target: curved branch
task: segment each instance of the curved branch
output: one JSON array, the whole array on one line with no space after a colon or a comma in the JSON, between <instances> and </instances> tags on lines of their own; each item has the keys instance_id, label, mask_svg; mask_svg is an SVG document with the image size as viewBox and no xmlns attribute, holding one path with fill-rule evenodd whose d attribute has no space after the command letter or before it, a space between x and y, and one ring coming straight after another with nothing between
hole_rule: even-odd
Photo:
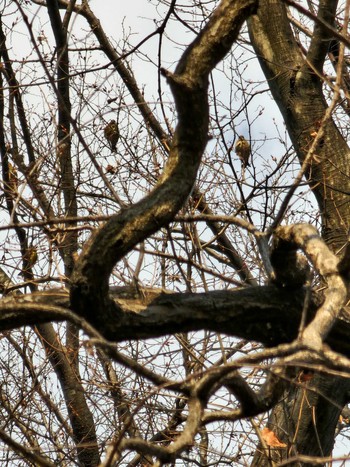
<instances>
[{"instance_id":1,"label":"curved branch","mask_svg":"<svg viewBox=\"0 0 350 467\"><path fill-rule=\"evenodd\" d=\"M233 42L237 37L243 22L256 8L257 2L253 0L237 1L223 0L203 30L184 53L174 73L165 73L174 96L178 115L178 124L175 132L169 157L164 173L155 189L144 199L115 216L92 236L77 263L72 279L71 298L74 309L81 313L87 310L89 321L98 325L102 312L109 321L115 319L117 311L113 303L107 298L109 277L115 264L137 244L157 231L162 227L168 225L191 193L208 136L208 101L207 94L209 73L230 49Z\"/></svg>"},{"instance_id":2,"label":"curved branch","mask_svg":"<svg viewBox=\"0 0 350 467\"><path fill-rule=\"evenodd\" d=\"M85 18L98 41L101 48L119 74L132 97L147 125L153 132L155 136L163 147L166 153L169 153L169 148L171 141L168 134L162 127L150 108L133 75L129 68L124 63L124 58L130 54L130 51L120 57L105 33L98 19L90 8L87 2L82 5L75 6L74 11ZM207 225L217 237L217 241L221 252L228 257L232 265L237 271L242 280L251 285L258 285L250 272L226 235L216 223L208 220ZM205 195L195 188L192 194L196 201L201 200L196 209L202 211L204 205L209 208L205 200ZM70 4L65 0L58 0L59 7L65 10L69 8ZM46 2L39 0L35 0L35 3L46 6ZM163 25L155 31L158 33L164 26L166 19L164 19ZM170 14L171 9L170 7L168 14ZM142 41L137 47L141 45Z\"/></svg>"},{"instance_id":3,"label":"curved branch","mask_svg":"<svg viewBox=\"0 0 350 467\"><path fill-rule=\"evenodd\" d=\"M347 295L347 285L340 273L338 268L339 260L329 249L323 240L319 236L317 231L313 226L306 224L298 224L289 226L283 226L276 229L276 236L283 241L287 242L303 250L312 264L328 286L324 293L326 299L318 310L314 319L306 328L302 334L302 339L305 344L321 348L322 342L329 332L345 303Z\"/></svg>"}]
</instances>

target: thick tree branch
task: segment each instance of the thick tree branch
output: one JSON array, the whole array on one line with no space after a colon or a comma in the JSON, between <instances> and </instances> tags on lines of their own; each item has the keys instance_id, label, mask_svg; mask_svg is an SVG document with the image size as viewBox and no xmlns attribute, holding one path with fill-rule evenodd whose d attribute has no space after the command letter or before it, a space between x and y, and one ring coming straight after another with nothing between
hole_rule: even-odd
<instances>
[{"instance_id":1,"label":"thick tree branch","mask_svg":"<svg viewBox=\"0 0 350 467\"><path fill-rule=\"evenodd\" d=\"M198 169L208 136L208 110L207 93L209 73L230 49L239 32L243 22L256 8L256 2L252 0L237 2L223 0L211 17L207 25L185 52L173 74L167 73L168 80L174 95L178 116L178 121L167 165L159 183L149 196L114 217L91 238L78 261L72 280L72 304L77 311L90 310L89 318L92 323L99 323L101 312L108 311L108 321L116 318L117 311L107 296L109 277L115 264L138 243L170 222L189 196L194 185Z\"/></svg>"},{"instance_id":2,"label":"thick tree branch","mask_svg":"<svg viewBox=\"0 0 350 467\"><path fill-rule=\"evenodd\" d=\"M57 140L57 159L60 167L61 175L61 181L60 186L63 192L65 207L65 215L69 217L77 217L77 202L73 171L71 152L71 109L70 90L69 67L69 59L67 35L67 29L63 25L58 6L57 0L49 0L47 3L47 8L56 43L57 63L57 92L59 96L58 101L58 117ZM71 230L66 233L60 247L62 250L66 276L70 276L74 266L73 253L77 251L77 242L78 238L77 231Z\"/></svg>"},{"instance_id":3,"label":"thick tree branch","mask_svg":"<svg viewBox=\"0 0 350 467\"><path fill-rule=\"evenodd\" d=\"M94 467L99 464L100 460L96 430L93 417L86 400L85 393L80 378L79 373L74 372L74 365L71 365L69 355L72 349L66 348L62 345L58 336L52 325L38 325L36 329L37 333L40 338L47 357L55 371L60 382L63 394L65 399L71 425L73 437L77 447L77 454L78 458L82 464L87 467ZM76 357L74 354L72 360Z\"/></svg>"},{"instance_id":4,"label":"thick tree branch","mask_svg":"<svg viewBox=\"0 0 350 467\"><path fill-rule=\"evenodd\" d=\"M324 61L329 49L330 40L334 37L329 30L330 29L323 26L323 23L327 23L330 27L334 27L335 16L338 2L333 0L320 0L317 17L318 19L315 24L310 46L308 51L307 58L310 63L316 68L318 72L322 74Z\"/></svg>"},{"instance_id":5,"label":"thick tree branch","mask_svg":"<svg viewBox=\"0 0 350 467\"><path fill-rule=\"evenodd\" d=\"M115 319L111 322L100 323L99 332L106 338L113 341L120 342L130 339L143 339L162 336L179 332L206 330L215 331L242 338L254 340L270 346L293 341L297 337L305 296L305 290L292 290L278 288L274 286L265 286L195 294L167 294L158 289L141 289L142 297L136 290L130 291L129 287L112 290L112 295L123 312L120 319ZM69 320L81 325L81 319L69 311L69 296L67 292L54 290L49 293L45 292L15 297L7 297L2 300L0 310L0 330L16 329L20 326L41 322ZM350 312L346 307L343 311L344 318L337 318L333 327L325 341L334 350L350 357ZM311 321L319 305L312 300L306 322Z\"/></svg>"},{"instance_id":6,"label":"thick tree branch","mask_svg":"<svg viewBox=\"0 0 350 467\"><path fill-rule=\"evenodd\" d=\"M87 21L106 56L110 59L111 63L119 74L134 100L134 101L145 121L167 153L169 153L169 148L171 140L168 134L164 131L159 122L155 117L129 68L124 63L124 56L120 57L105 33L98 19L90 8L87 2L83 4L73 7L75 12L83 16ZM243 280L252 285L257 285L255 281L246 265L244 263L228 238L217 223L207 220L207 225L218 238L218 242L220 251L227 256L238 273ZM203 205L210 209L205 200L205 195L196 188L192 194L197 202L198 198L201 204L197 206L197 210L203 211ZM58 0L59 7L63 9L70 9L70 4L65 0ZM47 2L36 0L35 3L46 6Z\"/></svg>"},{"instance_id":7,"label":"thick tree branch","mask_svg":"<svg viewBox=\"0 0 350 467\"><path fill-rule=\"evenodd\" d=\"M329 249L324 242L319 236L315 228L306 224L301 224L297 225L285 226L279 227L276 231L276 236L283 241L302 249L315 268L327 285L325 292L325 300L318 310L314 319L306 328L302 334L302 339L305 344L319 348L322 346L322 341L327 335L345 303L347 296L347 285L340 273L338 268L339 260Z\"/></svg>"},{"instance_id":8,"label":"thick tree branch","mask_svg":"<svg viewBox=\"0 0 350 467\"><path fill-rule=\"evenodd\" d=\"M282 114L289 134L301 163L304 161L313 142L315 133L317 134L328 107L322 92L322 81L299 50L292 33L285 6L280 2L272 0L267 0L259 4L258 14L253 16L249 20L249 31L252 43L270 87L271 91ZM350 190L350 180L347 175L349 171L349 149L343 137L335 125L333 119L328 119L323 128L324 132L323 137L315 149L315 158L309 161L309 169L306 174L311 188L316 196L322 217L323 236L334 251L343 247L347 240L347 230L345 220L347 216L347 194Z\"/></svg>"}]
</instances>

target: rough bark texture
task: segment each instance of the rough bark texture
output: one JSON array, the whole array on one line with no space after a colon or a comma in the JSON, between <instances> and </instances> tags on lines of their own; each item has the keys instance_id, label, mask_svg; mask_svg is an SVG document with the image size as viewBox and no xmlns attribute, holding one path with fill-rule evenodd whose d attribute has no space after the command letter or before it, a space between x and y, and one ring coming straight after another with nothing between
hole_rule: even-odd
<instances>
[{"instance_id":1,"label":"rough bark texture","mask_svg":"<svg viewBox=\"0 0 350 467\"><path fill-rule=\"evenodd\" d=\"M111 296L116 302L116 306L123 312L120 318L112 321L99 322L98 331L109 340L119 342L129 339L149 338L166 335L170 333L192 331L204 329L220 332L237 337L258 341L269 347L293 341L297 336L305 298L305 290L283 288L272 286L242 288L229 291L216 291L204 293L167 293L159 289L151 289L127 287L115 288L111 289ZM81 325L81 318L70 311L69 291L53 290L48 293L43 292L17 297L9 297L2 300L1 305L0 331L3 331L30 324L69 320ZM333 327L325 341L333 350L350 357L350 311L346 306L342 311L341 317L337 318ZM311 297L306 323L310 322L321 304L319 296L316 294Z\"/></svg>"},{"instance_id":2,"label":"rough bark texture","mask_svg":"<svg viewBox=\"0 0 350 467\"><path fill-rule=\"evenodd\" d=\"M75 216L77 212L70 148L69 129L75 125L70 113L68 55L66 29L72 7L86 18L106 55L114 65L136 102L142 116L162 145L170 149L168 161L163 175L151 193L139 202L129 207L121 202L122 210L91 236L77 262L73 262L73 251L77 251L77 234L73 229L62 244L60 253L64 261L66 276L71 279L70 292L62 290L2 298L0 305L0 327L2 331L25 325L36 325L48 357L61 383L81 464L94 466L100 462L94 422L84 395L79 373L77 324L106 347L106 354L99 354L102 360L115 343L156 337L188 331L206 330L260 342L269 347L294 342L294 346L282 346L268 357L286 356L294 349L305 351L307 345L329 360L329 368L349 369L348 363L326 351L323 342L339 353L350 357L350 314L344 306L346 295L345 277L349 269L345 260L340 263L336 255L347 242L350 207L348 202L350 162L348 145L330 117L326 118L328 106L322 91L322 70L332 32L323 22L333 24L337 3L327 0L319 1L318 19L307 53L303 54L295 41L284 4L279 0L269 0L258 2L254 0L222 0L204 28L183 55L174 73L162 70L174 95L179 124L171 142L145 102L134 78L120 60L86 2L75 8L75 2L47 1L59 57L57 99L59 103L58 159L61 172L65 214ZM140 288L118 290L109 288L110 276L115 265L139 243L170 223L191 194L197 201L197 209L207 214L212 212L200 193L193 189L208 138L208 85L210 72L230 50L245 20L252 14L249 24L250 36L273 95L280 109L301 164L307 161L306 176L320 207L324 242L318 237L315 228L301 226L277 227L278 219L272 229L277 240L272 261L275 271L275 284L258 287L254 278L237 251L233 249L220 224L214 221L208 223L222 252L249 287L230 291L217 291L198 294L168 294L163 291ZM331 453L336 425L342 408L348 401L350 379L326 375L324 366L305 378L303 367L291 369L284 392L285 380L274 373L259 392L255 392L240 376L235 365L217 365L195 378L167 386L169 390L179 391L188 404L185 418L175 422L186 427L165 447L138 439L137 427L130 423L126 431L136 438L123 438L118 449L135 449L139 455L154 456L167 463L173 462L193 441L205 424L219 419L234 420L266 412L279 400L270 417L269 426L287 446L276 450L259 446L252 465L262 466L299 454L327 456ZM297 270L298 249L302 249L327 287L322 298L305 287L308 270ZM229 413L205 411L209 397L223 387L236 397L238 409ZM17 162L47 219L54 216L36 177L32 177L22 161ZM136 361L115 352L116 360L158 385L167 384L166 378L152 373ZM51 327L44 322L70 320L66 344L72 354L71 358ZM1 50L9 86L19 88L6 53L4 33L0 30ZM36 163L24 116L18 112L31 165ZM7 151L1 126L0 149L5 156L2 161L5 182L9 182ZM118 380L106 361L104 365L107 376L117 386ZM24 231L15 226L24 253L26 238ZM288 252L288 271L280 256L281 250ZM59 5L68 8L62 24L58 9ZM119 409L120 419L130 416L123 404ZM10 280L0 272L4 292ZM316 133L319 143L310 154ZM118 386L112 397L122 398Z\"/></svg>"},{"instance_id":3,"label":"rough bark texture","mask_svg":"<svg viewBox=\"0 0 350 467\"><path fill-rule=\"evenodd\" d=\"M249 30L251 39L274 98L283 116L289 134L301 163L303 162L313 141L312 134L317 132L328 106L322 92L322 79L317 73L321 73L330 37L329 31L316 22L314 34L306 57L298 47L293 35L284 3L276 0L261 1L258 13L249 20ZM293 431L293 453L326 456L331 454L334 440L334 433L340 409L348 400L347 394L350 388L350 380L320 374L314 382L315 392L307 392L308 405L304 403L304 389L295 388L284 395L283 402L271 413L270 424L278 427L278 433L288 432L291 424L298 428ZM323 235L328 245L337 253L347 242L347 220L350 216L348 197L350 190L349 168L350 163L349 148L333 121L329 119L324 125L324 132L316 151L316 156L311 158L306 176L315 195L321 212ZM333 25L337 2L322 1L319 6L318 17ZM272 453L272 458L277 461L291 455L290 447ZM253 465L270 465L270 460L264 455L257 453Z\"/></svg>"},{"instance_id":4,"label":"rough bark texture","mask_svg":"<svg viewBox=\"0 0 350 467\"><path fill-rule=\"evenodd\" d=\"M283 116L290 137L301 163L303 161L313 141L313 132L317 131L328 106L322 92L322 79L314 72L313 61L318 67L321 53L324 62L326 52L327 36L317 42L313 40L308 55L304 57L293 36L284 3L274 0L261 2L257 15L252 16L249 22L250 37L273 96ZM317 149L317 157L310 161L307 177L318 202L322 218L323 237L335 252L347 243L347 222L349 211L347 200L350 192L350 181L348 175L350 168L349 148L331 118L324 126L324 135ZM337 2L330 2L333 6L328 12L334 11ZM326 18L330 20L328 13Z\"/></svg>"},{"instance_id":5,"label":"rough bark texture","mask_svg":"<svg viewBox=\"0 0 350 467\"><path fill-rule=\"evenodd\" d=\"M149 195L138 203L122 211L94 234L86 246L76 265L72 279L71 296L74 308L79 312L90 309L90 321L96 324L103 314L108 316L107 322L112 322L118 311L108 296L108 281L114 265L137 244L164 226L169 224L190 194L195 182L202 155L208 140L208 78L211 71L230 49L239 32L243 22L257 7L256 1L248 0L233 3L227 0L222 2L205 27L192 44L187 48L176 69L174 74L165 72L174 97L178 116L178 123L172 142L168 161L164 173L157 186Z\"/></svg>"}]
</instances>

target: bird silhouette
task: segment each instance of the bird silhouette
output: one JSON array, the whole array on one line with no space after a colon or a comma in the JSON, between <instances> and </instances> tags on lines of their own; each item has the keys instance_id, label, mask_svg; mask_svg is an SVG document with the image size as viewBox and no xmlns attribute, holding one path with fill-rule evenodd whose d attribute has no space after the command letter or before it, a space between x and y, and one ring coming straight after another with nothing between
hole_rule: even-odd
<instances>
[{"instance_id":1,"label":"bird silhouette","mask_svg":"<svg viewBox=\"0 0 350 467\"><path fill-rule=\"evenodd\" d=\"M31 246L26 249L23 257L24 263L24 267L23 271L26 272L30 270L36 263L38 259L37 247Z\"/></svg>"},{"instance_id":2,"label":"bird silhouette","mask_svg":"<svg viewBox=\"0 0 350 467\"><path fill-rule=\"evenodd\" d=\"M243 169L250 166L249 162L249 158L251 153L251 150L250 145L243 135L239 136L238 140L235 146L235 151L242 163Z\"/></svg>"},{"instance_id":3,"label":"bird silhouette","mask_svg":"<svg viewBox=\"0 0 350 467\"><path fill-rule=\"evenodd\" d=\"M115 120L111 120L104 129L104 135L109 144L110 147L112 151L116 151L116 146L119 139L119 129L116 121Z\"/></svg>"}]
</instances>

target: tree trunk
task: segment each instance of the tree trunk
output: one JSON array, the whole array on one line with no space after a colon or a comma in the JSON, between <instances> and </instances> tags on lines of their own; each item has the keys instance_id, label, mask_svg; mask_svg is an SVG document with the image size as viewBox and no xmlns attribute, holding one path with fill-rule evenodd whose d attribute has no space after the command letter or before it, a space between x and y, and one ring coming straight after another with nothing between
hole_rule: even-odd
<instances>
[{"instance_id":1,"label":"tree trunk","mask_svg":"<svg viewBox=\"0 0 350 467\"><path fill-rule=\"evenodd\" d=\"M257 14L249 19L249 30L252 43L269 84L271 92L282 114L291 139L297 152L299 160L303 163L328 107L322 91L322 70L330 39L329 34L316 23L313 36L310 40L310 46L305 56L298 46L291 29L285 5L281 1L269 0L261 3ZM271 450L267 457L260 445L254 459L253 465L271 465L269 455L275 461L298 454L322 456L330 455L333 448L335 430L341 409L347 403L350 380L323 374L315 374L305 390L305 385L291 385L283 396L280 404L273 410L269 419L269 426L287 445L286 449ZM311 159L305 174L318 202L322 218L322 229L324 238L333 251L338 252L347 242L347 224L344 220L350 218L350 207L347 198L350 191L349 168L349 150L347 144L332 120L330 119L325 123L323 136L317 148L315 157ZM320 2L318 17L333 25L337 2Z\"/></svg>"},{"instance_id":2,"label":"tree trunk","mask_svg":"<svg viewBox=\"0 0 350 467\"><path fill-rule=\"evenodd\" d=\"M309 382L304 382L301 371L294 381L297 384L291 384L283 395L279 404L275 406L270 416L268 426L276 435L280 441L286 444L286 448L278 449L268 448L267 453L260 444L254 456L252 466L271 466L271 461L279 462L284 459L293 457L299 454L324 457L331 455L334 442L334 435L341 411L347 400L348 392L350 388L350 380L346 378L337 378L324 374L314 374ZM315 464L302 462L303 467ZM290 465L298 465L297 462Z\"/></svg>"}]
</instances>

